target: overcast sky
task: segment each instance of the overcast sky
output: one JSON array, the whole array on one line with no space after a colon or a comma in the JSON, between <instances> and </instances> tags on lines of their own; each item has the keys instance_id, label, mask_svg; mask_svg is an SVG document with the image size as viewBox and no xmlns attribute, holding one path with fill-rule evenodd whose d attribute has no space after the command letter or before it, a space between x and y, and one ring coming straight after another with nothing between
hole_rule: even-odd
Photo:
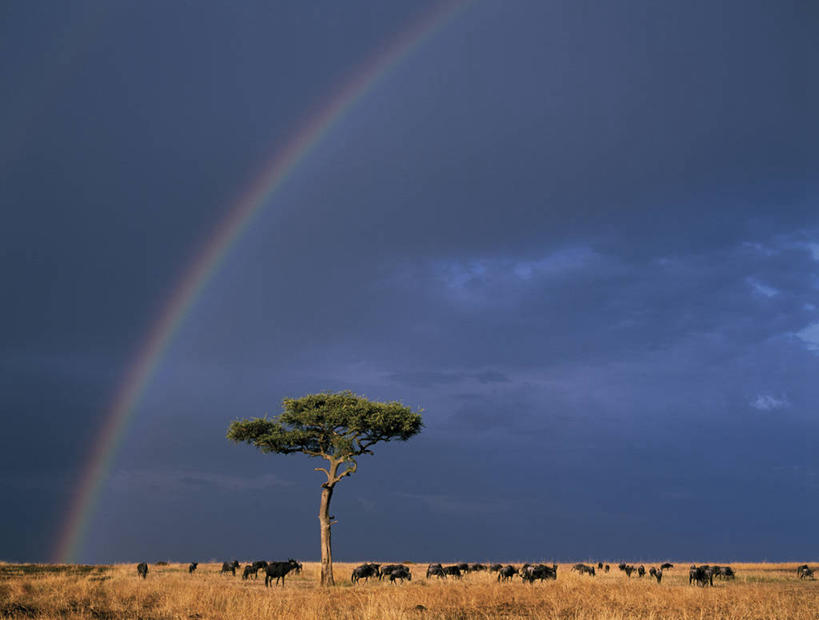
<instances>
[{"instance_id":1,"label":"overcast sky","mask_svg":"<svg viewBox=\"0 0 819 620\"><path fill-rule=\"evenodd\" d=\"M571 559L794 560L819 556L815 517L819 512L819 120L819 9L812 2L514 2L476 0L399 62L343 117L295 171L232 250L183 323L124 436L79 559L90 562L319 557L317 512L321 478L308 457L263 455L224 439L231 419L279 413L281 398L340 388L424 408L425 431L407 443L381 446L335 493L335 556L341 560L506 560ZM33 2L14 0L0 7L0 279L3 293L0 308L0 560L44 561L51 557L70 502L110 401L184 269L268 159L366 62L382 53L403 29L437 7L436 2Z\"/></svg>"}]
</instances>

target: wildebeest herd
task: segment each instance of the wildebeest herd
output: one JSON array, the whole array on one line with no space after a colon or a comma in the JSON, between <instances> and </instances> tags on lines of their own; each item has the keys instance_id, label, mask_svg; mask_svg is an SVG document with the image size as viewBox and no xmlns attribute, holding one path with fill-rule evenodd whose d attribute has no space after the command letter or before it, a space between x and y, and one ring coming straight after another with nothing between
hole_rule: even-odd
<instances>
[{"instance_id":1,"label":"wildebeest herd","mask_svg":"<svg viewBox=\"0 0 819 620\"><path fill-rule=\"evenodd\" d=\"M519 568L509 564L460 563L445 566L439 563L428 564L426 572L426 579L434 577L443 580L450 578L460 579L466 574L484 571L497 574L496 580L501 583L512 581L516 575L525 583L532 584L536 581L557 580L558 564L524 564ZM352 570L351 579L353 585L372 579L392 583L412 581L411 568L403 564L364 563ZM257 578L259 569L265 573L265 586L284 584L285 576L292 572L297 574L302 572L302 564L291 558L285 562L257 561L247 564L241 572L241 579ZM692 565L689 569L689 585L714 586L714 579L733 580L737 576L732 567L716 565ZM636 566L622 562L616 567L629 578L635 573L638 579L650 574L660 585L664 572L674 568L673 563L664 563L657 567L650 567L647 572L644 565ZM579 574L594 577L601 571L606 573L610 572L610 565L599 562L595 564L575 563L570 570ZM219 575L230 573L233 577L241 567L238 560L222 563ZM815 579L814 570L805 564L796 567L798 579ZM137 566L138 577L145 579L148 573L148 563L140 562ZM198 562L191 562L187 568L190 575L197 570Z\"/></svg>"},{"instance_id":2,"label":"wildebeest herd","mask_svg":"<svg viewBox=\"0 0 819 620\"><path fill-rule=\"evenodd\" d=\"M245 566L242 575L242 579L247 580L251 576L256 579L261 568L265 571L265 587L280 583L284 586L285 576L291 572L298 574L302 572L302 564L293 559L283 562L255 561ZM229 562L223 562L219 574L223 575L229 572L233 577L242 565L236 560ZM148 566L144 561L137 565L138 577L147 578ZM188 566L188 574L193 574L198 568L198 562L191 562Z\"/></svg>"}]
</instances>

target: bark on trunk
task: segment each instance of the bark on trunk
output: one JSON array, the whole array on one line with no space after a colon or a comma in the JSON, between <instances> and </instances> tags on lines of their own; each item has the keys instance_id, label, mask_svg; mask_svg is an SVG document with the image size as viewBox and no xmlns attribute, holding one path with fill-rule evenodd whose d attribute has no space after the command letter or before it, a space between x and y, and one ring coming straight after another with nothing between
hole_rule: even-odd
<instances>
[{"instance_id":1,"label":"bark on trunk","mask_svg":"<svg viewBox=\"0 0 819 620\"><path fill-rule=\"evenodd\" d=\"M321 499L319 515L321 538L321 575L320 582L322 586L334 586L332 558L331 535L331 520L329 509L335 483L333 481L337 475L338 463L331 462L328 472L328 483L323 485Z\"/></svg>"}]
</instances>

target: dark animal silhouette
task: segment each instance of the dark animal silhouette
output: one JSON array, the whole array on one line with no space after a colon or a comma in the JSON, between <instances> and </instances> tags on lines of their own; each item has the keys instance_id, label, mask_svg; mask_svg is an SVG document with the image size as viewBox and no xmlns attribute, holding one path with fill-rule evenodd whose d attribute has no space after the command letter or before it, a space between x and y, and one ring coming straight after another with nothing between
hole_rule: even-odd
<instances>
[{"instance_id":1,"label":"dark animal silhouette","mask_svg":"<svg viewBox=\"0 0 819 620\"><path fill-rule=\"evenodd\" d=\"M380 580L386 577L388 577L391 572L395 569L404 567L400 564L389 564L381 567L380 572L379 578Z\"/></svg>"},{"instance_id":2,"label":"dark animal silhouette","mask_svg":"<svg viewBox=\"0 0 819 620\"><path fill-rule=\"evenodd\" d=\"M644 577L646 573L646 569L645 569L644 565L640 565L637 570L638 576L640 578Z\"/></svg>"},{"instance_id":3,"label":"dark animal silhouette","mask_svg":"<svg viewBox=\"0 0 819 620\"><path fill-rule=\"evenodd\" d=\"M624 565L624 567L622 570L626 573L627 577L631 577L632 572L634 572L635 568L633 565Z\"/></svg>"},{"instance_id":4,"label":"dark animal silhouette","mask_svg":"<svg viewBox=\"0 0 819 620\"><path fill-rule=\"evenodd\" d=\"M697 583L696 584L703 587L707 585L713 586L713 573L711 568L709 565L705 565L698 567L695 565L691 565L689 572L689 585Z\"/></svg>"},{"instance_id":5,"label":"dark animal silhouette","mask_svg":"<svg viewBox=\"0 0 819 620\"><path fill-rule=\"evenodd\" d=\"M660 567L661 570L666 570L672 568L673 568L674 565L672 563L666 562L668 563L663 563Z\"/></svg>"},{"instance_id":6,"label":"dark animal silhouette","mask_svg":"<svg viewBox=\"0 0 819 620\"><path fill-rule=\"evenodd\" d=\"M265 586L268 587L273 584L274 580L277 585L281 579L282 588L285 584L285 576L292 571L296 571L299 567L301 565L292 558L285 562L269 562L265 568Z\"/></svg>"},{"instance_id":7,"label":"dark animal silhouette","mask_svg":"<svg viewBox=\"0 0 819 620\"><path fill-rule=\"evenodd\" d=\"M405 566L401 565L398 567L393 569L389 574L389 581L395 585L395 581L400 579L403 584L404 579L411 581L412 578L410 569Z\"/></svg>"},{"instance_id":8,"label":"dark animal silhouette","mask_svg":"<svg viewBox=\"0 0 819 620\"><path fill-rule=\"evenodd\" d=\"M586 565L582 563L578 563L573 566L571 570L576 571L580 574L587 574L593 576L596 574L594 566Z\"/></svg>"},{"instance_id":9,"label":"dark animal silhouette","mask_svg":"<svg viewBox=\"0 0 819 620\"><path fill-rule=\"evenodd\" d=\"M601 570L605 567L604 566L602 562L598 562L597 567L600 571Z\"/></svg>"},{"instance_id":10,"label":"dark animal silhouette","mask_svg":"<svg viewBox=\"0 0 819 620\"><path fill-rule=\"evenodd\" d=\"M662 569L658 569L653 567L651 567L649 571L649 574L656 579L658 584L661 582L663 573Z\"/></svg>"},{"instance_id":11,"label":"dark animal silhouette","mask_svg":"<svg viewBox=\"0 0 819 620\"><path fill-rule=\"evenodd\" d=\"M714 566L711 569L714 577L720 577L724 579L724 580L735 579L735 573L733 569L729 566Z\"/></svg>"},{"instance_id":12,"label":"dark animal silhouette","mask_svg":"<svg viewBox=\"0 0 819 620\"><path fill-rule=\"evenodd\" d=\"M250 566L250 574L256 579L258 576L258 570L266 568L269 562L263 561L254 561Z\"/></svg>"},{"instance_id":13,"label":"dark animal silhouette","mask_svg":"<svg viewBox=\"0 0 819 620\"><path fill-rule=\"evenodd\" d=\"M626 564L625 563L621 563L619 564L618 565L618 569L622 571L625 571Z\"/></svg>"},{"instance_id":14,"label":"dark animal silhouette","mask_svg":"<svg viewBox=\"0 0 819 620\"><path fill-rule=\"evenodd\" d=\"M539 564L537 565L526 565L526 567L519 572L523 581L532 584L536 580L542 581L546 579L557 580L557 564L550 566L543 564Z\"/></svg>"},{"instance_id":15,"label":"dark animal silhouette","mask_svg":"<svg viewBox=\"0 0 819 620\"><path fill-rule=\"evenodd\" d=\"M234 576L236 571L240 566L239 561L235 560L231 562L223 562L221 567L220 574L223 574L229 572Z\"/></svg>"},{"instance_id":16,"label":"dark animal silhouette","mask_svg":"<svg viewBox=\"0 0 819 620\"><path fill-rule=\"evenodd\" d=\"M360 565L353 570L351 577L351 582L354 584L358 583L362 578L368 581L370 577L379 577L381 573L379 569L380 564L366 563L361 565Z\"/></svg>"},{"instance_id":17,"label":"dark animal silhouette","mask_svg":"<svg viewBox=\"0 0 819 620\"><path fill-rule=\"evenodd\" d=\"M189 574L191 574L196 571L198 566L198 562L192 562L189 564L188 571L189 569Z\"/></svg>"},{"instance_id":18,"label":"dark animal silhouette","mask_svg":"<svg viewBox=\"0 0 819 620\"><path fill-rule=\"evenodd\" d=\"M426 576L428 580L431 576L435 576L439 578L446 578L446 574L443 569L442 565L440 563L436 564L429 564L427 569Z\"/></svg>"},{"instance_id":19,"label":"dark animal silhouette","mask_svg":"<svg viewBox=\"0 0 819 620\"><path fill-rule=\"evenodd\" d=\"M609 564L605 564L604 569L604 570L607 574L610 570L610 566Z\"/></svg>"},{"instance_id":20,"label":"dark animal silhouette","mask_svg":"<svg viewBox=\"0 0 819 620\"><path fill-rule=\"evenodd\" d=\"M501 568L498 572L498 581L503 582L511 580L514 575L518 574L518 570L514 567L510 565L506 565Z\"/></svg>"},{"instance_id":21,"label":"dark animal silhouette","mask_svg":"<svg viewBox=\"0 0 819 620\"><path fill-rule=\"evenodd\" d=\"M143 578L143 579L147 577L148 569L148 565L144 562L142 562L137 565L137 572L139 577Z\"/></svg>"},{"instance_id":22,"label":"dark animal silhouette","mask_svg":"<svg viewBox=\"0 0 819 620\"><path fill-rule=\"evenodd\" d=\"M462 576L462 570L461 565L453 565L449 566L443 567L443 571L445 575L449 575L460 579Z\"/></svg>"},{"instance_id":23,"label":"dark animal silhouette","mask_svg":"<svg viewBox=\"0 0 819 620\"><path fill-rule=\"evenodd\" d=\"M471 572L485 571L487 570L487 566L479 563L472 563L469 568Z\"/></svg>"},{"instance_id":24,"label":"dark animal silhouette","mask_svg":"<svg viewBox=\"0 0 819 620\"><path fill-rule=\"evenodd\" d=\"M491 564L489 568L490 573L491 572L497 572L504 566L501 564L496 564Z\"/></svg>"},{"instance_id":25,"label":"dark animal silhouette","mask_svg":"<svg viewBox=\"0 0 819 620\"><path fill-rule=\"evenodd\" d=\"M470 569L470 567L468 563L461 563L457 564L457 566L462 573L468 573Z\"/></svg>"},{"instance_id":26,"label":"dark animal silhouette","mask_svg":"<svg viewBox=\"0 0 819 620\"><path fill-rule=\"evenodd\" d=\"M798 566L796 570L798 575L800 579L809 578L814 578L814 570L810 568L808 564L805 564Z\"/></svg>"}]
</instances>

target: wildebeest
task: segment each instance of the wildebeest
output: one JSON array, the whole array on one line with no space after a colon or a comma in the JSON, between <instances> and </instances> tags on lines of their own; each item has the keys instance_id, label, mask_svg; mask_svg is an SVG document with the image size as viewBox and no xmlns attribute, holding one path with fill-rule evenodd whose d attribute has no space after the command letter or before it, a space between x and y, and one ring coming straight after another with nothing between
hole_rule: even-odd
<instances>
[{"instance_id":1,"label":"wildebeest","mask_svg":"<svg viewBox=\"0 0 819 620\"><path fill-rule=\"evenodd\" d=\"M379 580L389 576L390 573L395 569L403 567L403 565L399 564L389 564L381 567L380 571Z\"/></svg>"},{"instance_id":2,"label":"wildebeest","mask_svg":"<svg viewBox=\"0 0 819 620\"><path fill-rule=\"evenodd\" d=\"M506 565L501 568L498 572L498 581L503 582L511 580L514 575L518 574L518 570L514 567L510 565Z\"/></svg>"},{"instance_id":3,"label":"wildebeest","mask_svg":"<svg viewBox=\"0 0 819 620\"><path fill-rule=\"evenodd\" d=\"M664 563L660 566L661 571L662 570L664 570L668 569L673 568L674 565L672 563L668 562Z\"/></svg>"},{"instance_id":4,"label":"wildebeest","mask_svg":"<svg viewBox=\"0 0 819 620\"><path fill-rule=\"evenodd\" d=\"M223 574L229 572L235 576L235 571L239 568L240 564L237 560L230 562L223 562L221 567L220 574Z\"/></svg>"},{"instance_id":5,"label":"wildebeest","mask_svg":"<svg viewBox=\"0 0 819 620\"><path fill-rule=\"evenodd\" d=\"M711 568L709 565L705 565L698 567L692 564L689 571L689 585L696 583L698 585L702 586L709 585L713 586L713 573Z\"/></svg>"},{"instance_id":6,"label":"wildebeest","mask_svg":"<svg viewBox=\"0 0 819 620\"><path fill-rule=\"evenodd\" d=\"M272 585L275 579L277 585L281 579L281 585L285 586L285 577L289 572L298 570L301 565L292 558L285 562L269 562L265 568L265 587Z\"/></svg>"},{"instance_id":7,"label":"wildebeest","mask_svg":"<svg viewBox=\"0 0 819 620\"><path fill-rule=\"evenodd\" d=\"M489 570L491 572L498 572L504 566L501 564L496 563L490 565Z\"/></svg>"},{"instance_id":8,"label":"wildebeest","mask_svg":"<svg viewBox=\"0 0 819 620\"><path fill-rule=\"evenodd\" d=\"M815 580L814 574L814 570L809 567L808 564L804 564L797 567L797 574L800 579L810 578Z\"/></svg>"},{"instance_id":9,"label":"wildebeest","mask_svg":"<svg viewBox=\"0 0 819 620\"><path fill-rule=\"evenodd\" d=\"M261 569L266 568L268 564L266 561L256 561L251 564L246 565L243 570L242 577L243 581L247 579L252 575L255 580L258 576L258 570Z\"/></svg>"},{"instance_id":10,"label":"wildebeest","mask_svg":"<svg viewBox=\"0 0 819 620\"><path fill-rule=\"evenodd\" d=\"M605 564L604 569L604 570L607 574L610 570L610 566L609 564Z\"/></svg>"},{"instance_id":11,"label":"wildebeest","mask_svg":"<svg viewBox=\"0 0 819 620\"><path fill-rule=\"evenodd\" d=\"M654 577L657 581L658 584L661 583L663 573L661 568L657 569L653 567L651 567L649 571L649 574Z\"/></svg>"},{"instance_id":12,"label":"wildebeest","mask_svg":"<svg viewBox=\"0 0 819 620\"><path fill-rule=\"evenodd\" d=\"M604 566L602 562L598 562L597 567L600 571L601 570L605 567Z\"/></svg>"},{"instance_id":13,"label":"wildebeest","mask_svg":"<svg viewBox=\"0 0 819 620\"><path fill-rule=\"evenodd\" d=\"M426 573L426 578L428 579L432 576L436 576L440 579L441 578L446 578L446 573L445 573L441 564L437 563L438 564L429 564Z\"/></svg>"},{"instance_id":14,"label":"wildebeest","mask_svg":"<svg viewBox=\"0 0 819 620\"><path fill-rule=\"evenodd\" d=\"M634 572L635 568L633 565L630 565L626 564L622 570L626 573L627 577L631 577L632 572Z\"/></svg>"},{"instance_id":15,"label":"wildebeest","mask_svg":"<svg viewBox=\"0 0 819 620\"><path fill-rule=\"evenodd\" d=\"M470 567L468 563L461 563L457 564L457 566L462 573L468 573L470 569Z\"/></svg>"},{"instance_id":16,"label":"wildebeest","mask_svg":"<svg viewBox=\"0 0 819 620\"><path fill-rule=\"evenodd\" d=\"M399 578L403 584L404 579L411 581L412 578L410 569L403 565L398 565L398 567L391 570L388 576L390 582L394 584Z\"/></svg>"},{"instance_id":17,"label":"wildebeest","mask_svg":"<svg viewBox=\"0 0 819 620\"><path fill-rule=\"evenodd\" d=\"M646 573L646 569L645 569L644 565L640 565L637 570L638 576L640 578L644 577Z\"/></svg>"},{"instance_id":18,"label":"wildebeest","mask_svg":"<svg viewBox=\"0 0 819 620\"><path fill-rule=\"evenodd\" d=\"M536 580L542 581L546 579L551 579L556 580L557 576L557 567L556 563L551 566L543 564L534 565L528 564L519 572L523 581L531 584Z\"/></svg>"},{"instance_id":19,"label":"wildebeest","mask_svg":"<svg viewBox=\"0 0 819 620\"><path fill-rule=\"evenodd\" d=\"M595 567L593 566L586 565L582 563L577 563L572 567L571 571L576 571L580 574L588 574L595 577Z\"/></svg>"},{"instance_id":20,"label":"wildebeest","mask_svg":"<svg viewBox=\"0 0 819 620\"><path fill-rule=\"evenodd\" d=\"M622 571L625 571L626 564L625 563L621 563L619 564L618 565L618 569Z\"/></svg>"},{"instance_id":21,"label":"wildebeest","mask_svg":"<svg viewBox=\"0 0 819 620\"><path fill-rule=\"evenodd\" d=\"M137 572L139 577L143 578L143 579L147 577L148 570L148 566L146 562L142 562L137 565Z\"/></svg>"},{"instance_id":22,"label":"wildebeest","mask_svg":"<svg viewBox=\"0 0 819 620\"><path fill-rule=\"evenodd\" d=\"M484 571L487 570L487 566L479 563L474 563L469 566L469 570L472 572Z\"/></svg>"},{"instance_id":23,"label":"wildebeest","mask_svg":"<svg viewBox=\"0 0 819 620\"><path fill-rule=\"evenodd\" d=\"M255 561L250 565L251 573L256 580L258 570L263 569L267 567L268 563L267 561Z\"/></svg>"},{"instance_id":24,"label":"wildebeest","mask_svg":"<svg viewBox=\"0 0 819 620\"><path fill-rule=\"evenodd\" d=\"M729 566L712 566L711 570L714 577L721 577L726 580L731 579L735 579L735 573L733 569Z\"/></svg>"},{"instance_id":25,"label":"wildebeest","mask_svg":"<svg viewBox=\"0 0 819 620\"><path fill-rule=\"evenodd\" d=\"M446 566L442 568L445 575L453 576L460 579L462 576L462 565L459 564L457 565Z\"/></svg>"},{"instance_id":26,"label":"wildebeest","mask_svg":"<svg viewBox=\"0 0 819 620\"><path fill-rule=\"evenodd\" d=\"M353 570L351 577L351 581L354 585L361 579L369 580L370 577L379 577L381 573L380 568L380 564L368 563L360 565Z\"/></svg>"},{"instance_id":27,"label":"wildebeest","mask_svg":"<svg viewBox=\"0 0 819 620\"><path fill-rule=\"evenodd\" d=\"M189 569L189 574L191 574L196 571L198 566L198 562L192 562L189 564L188 571Z\"/></svg>"}]
</instances>

